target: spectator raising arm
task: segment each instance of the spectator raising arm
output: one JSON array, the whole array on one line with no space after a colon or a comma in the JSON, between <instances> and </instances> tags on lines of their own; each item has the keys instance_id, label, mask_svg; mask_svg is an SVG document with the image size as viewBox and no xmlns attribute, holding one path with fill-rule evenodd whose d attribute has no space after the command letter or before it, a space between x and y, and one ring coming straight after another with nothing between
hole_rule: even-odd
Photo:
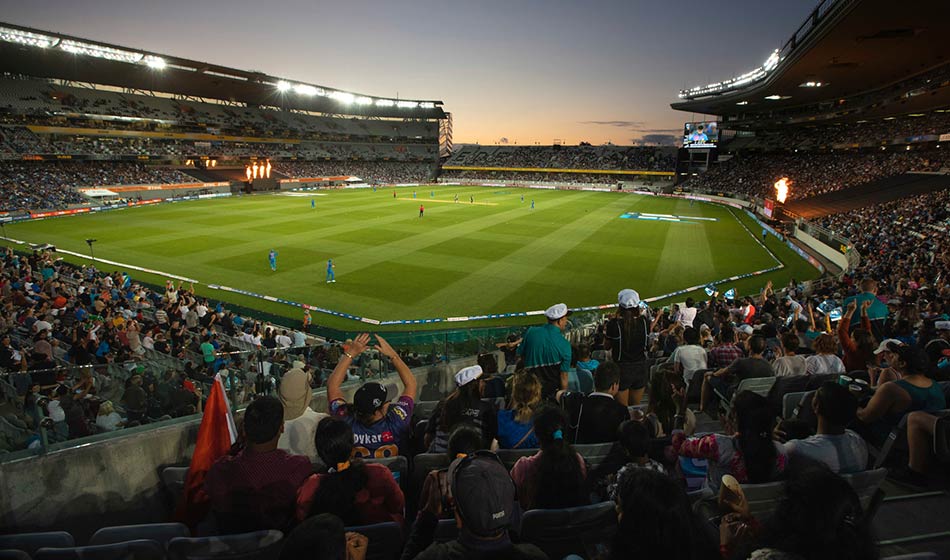
<instances>
[{"instance_id":1,"label":"spectator raising arm","mask_svg":"<svg viewBox=\"0 0 950 560\"><path fill-rule=\"evenodd\" d=\"M337 364L327 380L327 398L329 403L343 399L343 394L340 388L353 359L367 348L370 338L369 334L363 332L353 340L350 345L344 347L344 350Z\"/></svg>"},{"instance_id":2,"label":"spectator raising arm","mask_svg":"<svg viewBox=\"0 0 950 560\"><path fill-rule=\"evenodd\" d=\"M417 389L417 381L409 368L387 341L379 335L375 335L378 343L374 348L390 360L397 372L404 386L402 395L415 400Z\"/></svg>"}]
</instances>

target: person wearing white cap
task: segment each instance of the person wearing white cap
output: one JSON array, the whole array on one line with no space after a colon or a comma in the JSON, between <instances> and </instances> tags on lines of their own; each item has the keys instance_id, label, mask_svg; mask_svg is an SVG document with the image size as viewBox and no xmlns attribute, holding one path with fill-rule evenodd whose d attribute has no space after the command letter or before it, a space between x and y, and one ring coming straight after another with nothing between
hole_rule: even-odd
<instances>
[{"instance_id":1,"label":"person wearing white cap","mask_svg":"<svg viewBox=\"0 0 950 560\"><path fill-rule=\"evenodd\" d=\"M523 359L525 370L536 374L542 385L542 399L554 400L558 390L567 390L568 374L571 368L572 348L561 332L566 328L570 312L565 303L558 303L548 308L544 313L548 324L529 328L517 350L517 355Z\"/></svg>"},{"instance_id":2,"label":"person wearing white cap","mask_svg":"<svg viewBox=\"0 0 950 560\"><path fill-rule=\"evenodd\" d=\"M425 442L429 453L445 453L448 447L449 436L456 426L463 423L474 426L483 433L483 444L487 448L497 432L497 418L493 404L482 400L485 379L482 367L477 365L460 369L454 377L457 386L456 390L438 403L429 420L425 437Z\"/></svg>"},{"instance_id":3,"label":"person wearing white cap","mask_svg":"<svg viewBox=\"0 0 950 560\"><path fill-rule=\"evenodd\" d=\"M618 392L615 398L622 405L638 405L642 399L647 380L646 355L648 344L649 322L642 313L640 296L636 290L625 289L618 292L618 310L615 317L610 319L605 326L605 348L611 352L613 360L619 364L621 373Z\"/></svg>"},{"instance_id":4,"label":"person wearing white cap","mask_svg":"<svg viewBox=\"0 0 950 560\"><path fill-rule=\"evenodd\" d=\"M868 368L870 387L875 388L884 383L900 379L900 372L893 367L896 362L898 349L905 345L897 339L884 339L873 352L881 367L872 367Z\"/></svg>"},{"instance_id":5,"label":"person wearing white cap","mask_svg":"<svg viewBox=\"0 0 950 560\"><path fill-rule=\"evenodd\" d=\"M316 451L314 439L317 424L328 415L316 412L309 407L312 396L312 390L310 384L310 374L306 372L304 362L295 361L292 368L282 377L278 393L278 397L284 407L284 430L278 441L278 449L282 449L296 455L304 455L311 458L316 457Z\"/></svg>"}]
</instances>

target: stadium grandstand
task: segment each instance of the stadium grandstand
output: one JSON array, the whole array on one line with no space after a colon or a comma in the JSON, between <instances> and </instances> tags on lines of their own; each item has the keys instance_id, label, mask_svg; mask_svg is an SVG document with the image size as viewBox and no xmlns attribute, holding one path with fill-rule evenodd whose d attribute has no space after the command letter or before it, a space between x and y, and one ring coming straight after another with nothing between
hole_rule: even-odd
<instances>
[{"instance_id":1,"label":"stadium grandstand","mask_svg":"<svg viewBox=\"0 0 950 560\"><path fill-rule=\"evenodd\" d=\"M690 116L680 146L487 146L452 142L451 118L440 102L375 97L0 22L0 229L0 558L306 558L387 560L420 558L899 559L950 559L950 157L950 43L943 41L950 3L929 1L914 9L883 0L821 0L788 40L752 72L680 91L672 107ZM307 278L300 289L282 275L285 267ZM346 278L354 252L370 263ZM307 246L273 245L281 236L306 239Z\"/></svg>"}]
</instances>

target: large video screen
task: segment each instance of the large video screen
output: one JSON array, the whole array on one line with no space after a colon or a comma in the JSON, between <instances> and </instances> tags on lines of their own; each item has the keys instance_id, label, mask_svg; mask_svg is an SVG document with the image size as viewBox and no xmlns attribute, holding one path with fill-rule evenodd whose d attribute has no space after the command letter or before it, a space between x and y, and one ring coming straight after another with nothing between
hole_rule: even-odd
<instances>
[{"instance_id":1,"label":"large video screen","mask_svg":"<svg viewBox=\"0 0 950 560\"><path fill-rule=\"evenodd\" d=\"M710 148L715 147L719 139L719 133L718 122L714 121L706 122L693 122L685 124L684 132L683 147L688 148Z\"/></svg>"}]
</instances>

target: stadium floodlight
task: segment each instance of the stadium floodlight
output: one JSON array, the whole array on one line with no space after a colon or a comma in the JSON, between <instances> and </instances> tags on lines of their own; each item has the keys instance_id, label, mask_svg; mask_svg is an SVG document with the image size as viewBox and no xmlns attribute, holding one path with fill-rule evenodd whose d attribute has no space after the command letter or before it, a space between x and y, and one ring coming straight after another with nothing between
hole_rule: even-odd
<instances>
[{"instance_id":1,"label":"stadium floodlight","mask_svg":"<svg viewBox=\"0 0 950 560\"><path fill-rule=\"evenodd\" d=\"M419 105L418 104L417 102L409 101L398 101L396 105L400 108L415 108Z\"/></svg>"},{"instance_id":2,"label":"stadium floodlight","mask_svg":"<svg viewBox=\"0 0 950 560\"><path fill-rule=\"evenodd\" d=\"M289 82L282 80L281 80L277 82L276 87L279 92L285 92L289 90L293 87Z\"/></svg>"},{"instance_id":3,"label":"stadium floodlight","mask_svg":"<svg viewBox=\"0 0 950 560\"><path fill-rule=\"evenodd\" d=\"M158 70L163 70L166 66L166 61L162 58L157 56L149 55L144 58L145 64L149 67Z\"/></svg>"},{"instance_id":4,"label":"stadium floodlight","mask_svg":"<svg viewBox=\"0 0 950 560\"><path fill-rule=\"evenodd\" d=\"M60 40L56 37L15 29L4 27L0 27L0 40L15 43L42 48L51 48L57 45Z\"/></svg>"},{"instance_id":5,"label":"stadium floodlight","mask_svg":"<svg viewBox=\"0 0 950 560\"><path fill-rule=\"evenodd\" d=\"M328 94L328 98L329 97L336 100L341 103L346 104L351 104L355 100L355 96L350 93L338 91L333 91Z\"/></svg>"},{"instance_id":6,"label":"stadium floodlight","mask_svg":"<svg viewBox=\"0 0 950 560\"><path fill-rule=\"evenodd\" d=\"M762 68L765 72L769 72L775 68L778 64L780 60L779 51L777 48L768 58L762 66Z\"/></svg>"},{"instance_id":7,"label":"stadium floodlight","mask_svg":"<svg viewBox=\"0 0 950 560\"><path fill-rule=\"evenodd\" d=\"M396 104L395 101L388 99L380 99L376 100L376 106L383 107L392 107Z\"/></svg>"},{"instance_id":8,"label":"stadium floodlight","mask_svg":"<svg viewBox=\"0 0 950 560\"><path fill-rule=\"evenodd\" d=\"M141 53L93 44L70 40L64 40L57 45L63 50L75 54L79 54L116 61L132 63L136 63L141 61L145 55Z\"/></svg>"},{"instance_id":9,"label":"stadium floodlight","mask_svg":"<svg viewBox=\"0 0 950 560\"><path fill-rule=\"evenodd\" d=\"M775 94L767 96L763 99L770 100L779 100L783 99L783 97L779 95Z\"/></svg>"},{"instance_id":10,"label":"stadium floodlight","mask_svg":"<svg viewBox=\"0 0 950 560\"><path fill-rule=\"evenodd\" d=\"M418 104L419 108L426 109L433 109L435 108L435 104L431 102L422 102Z\"/></svg>"},{"instance_id":11,"label":"stadium floodlight","mask_svg":"<svg viewBox=\"0 0 950 560\"><path fill-rule=\"evenodd\" d=\"M750 103L747 101L740 101L742 102L737 102L736 105L741 106L747 105Z\"/></svg>"},{"instance_id":12,"label":"stadium floodlight","mask_svg":"<svg viewBox=\"0 0 950 560\"><path fill-rule=\"evenodd\" d=\"M293 86L294 91L299 94L304 95L310 96L317 95L318 91L316 87L311 85L303 84L298 84Z\"/></svg>"},{"instance_id":13,"label":"stadium floodlight","mask_svg":"<svg viewBox=\"0 0 950 560\"><path fill-rule=\"evenodd\" d=\"M355 98L355 100L356 104L361 105L370 105L374 102L371 98L364 96L360 96Z\"/></svg>"}]
</instances>

